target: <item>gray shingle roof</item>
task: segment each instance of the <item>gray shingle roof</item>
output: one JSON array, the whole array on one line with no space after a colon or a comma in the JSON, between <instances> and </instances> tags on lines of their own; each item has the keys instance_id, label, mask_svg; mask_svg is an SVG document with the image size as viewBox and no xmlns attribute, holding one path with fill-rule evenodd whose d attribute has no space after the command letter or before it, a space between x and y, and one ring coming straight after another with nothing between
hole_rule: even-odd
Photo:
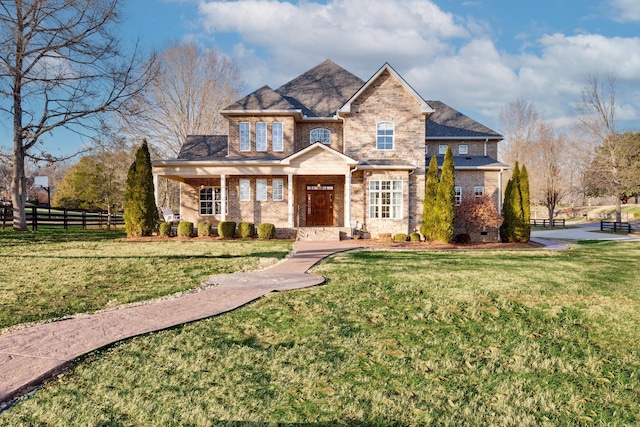
<instances>
[{"instance_id":1,"label":"gray shingle roof","mask_svg":"<svg viewBox=\"0 0 640 427\"><path fill-rule=\"evenodd\" d=\"M299 107L295 106L284 98L279 94L272 90L269 86L266 85L241 99L227 107L225 110L242 110L247 111L270 110L293 110L300 109Z\"/></svg>"},{"instance_id":2,"label":"gray shingle roof","mask_svg":"<svg viewBox=\"0 0 640 427\"><path fill-rule=\"evenodd\" d=\"M480 156L453 156L454 164L456 168L460 167L465 168L465 167L480 168L508 168L508 165L502 163L497 160L490 157ZM444 155L436 155L438 166L442 166L444 159ZM429 164L431 156L426 156L426 163Z\"/></svg>"},{"instance_id":3,"label":"gray shingle roof","mask_svg":"<svg viewBox=\"0 0 640 427\"><path fill-rule=\"evenodd\" d=\"M440 101L427 101L435 111L428 119L426 127L426 133L427 137L440 138L456 138L461 137L478 138L503 138L500 134L481 124Z\"/></svg>"},{"instance_id":4,"label":"gray shingle roof","mask_svg":"<svg viewBox=\"0 0 640 427\"><path fill-rule=\"evenodd\" d=\"M189 135L182 146L177 159L182 160L217 160L224 159L228 153L227 146L228 136L224 135Z\"/></svg>"}]
</instances>

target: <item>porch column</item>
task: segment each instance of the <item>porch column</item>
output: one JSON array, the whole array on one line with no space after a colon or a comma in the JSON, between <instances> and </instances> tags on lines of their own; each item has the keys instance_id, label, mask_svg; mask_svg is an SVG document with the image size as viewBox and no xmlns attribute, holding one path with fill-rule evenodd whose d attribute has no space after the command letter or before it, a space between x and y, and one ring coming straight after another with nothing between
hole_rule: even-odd
<instances>
[{"instance_id":1,"label":"porch column","mask_svg":"<svg viewBox=\"0 0 640 427\"><path fill-rule=\"evenodd\" d=\"M293 229L294 225L294 203L293 180L293 174L288 174L288 181L287 185L288 193L287 197L288 205L288 227Z\"/></svg>"},{"instance_id":2,"label":"porch column","mask_svg":"<svg viewBox=\"0 0 640 427\"><path fill-rule=\"evenodd\" d=\"M154 196L156 207L161 207L157 205L160 203L159 202L159 182L158 175L154 174L153 175L154 195Z\"/></svg>"},{"instance_id":3,"label":"porch column","mask_svg":"<svg viewBox=\"0 0 640 427\"><path fill-rule=\"evenodd\" d=\"M351 169L345 175L345 181L344 198L345 202L344 211L344 227L350 228L351 211L350 206L351 208Z\"/></svg>"},{"instance_id":4,"label":"porch column","mask_svg":"<svg viewBox=\"0 0 640 427\"><path fill-rule=\"evenodd\" d=\"M221 221L226 221L227 201L226 179L226 175L221 173L220 177L221 193Z\"/></svg>"}]
</instances>

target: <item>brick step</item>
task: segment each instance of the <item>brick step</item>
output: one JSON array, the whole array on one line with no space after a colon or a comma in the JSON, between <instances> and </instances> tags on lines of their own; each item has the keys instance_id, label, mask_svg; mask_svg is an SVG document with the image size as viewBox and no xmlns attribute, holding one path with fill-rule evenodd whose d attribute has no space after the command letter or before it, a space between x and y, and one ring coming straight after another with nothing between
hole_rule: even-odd
<instances>
[{"instance_id":1,"label":"brick step","mask_svg":"<svg viewBox=\"0 0 640 427\"><path fill-rule=\"evenodd\" d=\"M297 234L296 240L311 241L340 241L340 232L343 230L339 227L302 227L298 229Z\"/></svg>"}]
</instances>

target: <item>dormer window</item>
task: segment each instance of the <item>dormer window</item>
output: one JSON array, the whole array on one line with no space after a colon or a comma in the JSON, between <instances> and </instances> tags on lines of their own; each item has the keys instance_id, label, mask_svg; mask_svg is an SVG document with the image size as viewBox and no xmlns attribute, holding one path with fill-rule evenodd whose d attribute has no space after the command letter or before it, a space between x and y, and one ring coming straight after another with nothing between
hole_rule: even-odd
<instances>
[{"instance_id":1,"label":"dormer window","mask_svg":"<svg viewBox=\"0 0 640 427\"><path fill-rule=\"evenodd\" d=\"M310 144L313 144L317 142L320 142L324 144L330 144L331 140L331 134L330 130L323 128L317 128L310 131Z\"/></svg>"},{"instance_id":2,"label":"dormer window","mask_svg":"<svg viewBox=\"0 0 640 427\"><path fill-rule=\"evenodd\" d=\"M377 124L376 141L376 148L379 150L392 150L394 147L394 127L392 122L381 122Z\"/></svg>"}]
</instances>

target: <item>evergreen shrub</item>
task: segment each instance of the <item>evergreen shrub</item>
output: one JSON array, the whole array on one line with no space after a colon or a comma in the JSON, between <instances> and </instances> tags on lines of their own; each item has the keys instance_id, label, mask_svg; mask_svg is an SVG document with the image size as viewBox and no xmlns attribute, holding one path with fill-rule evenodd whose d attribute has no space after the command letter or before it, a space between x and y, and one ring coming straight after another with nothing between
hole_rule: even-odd
<instances>
[{"instance_id":1,"label":"evergreen shrub","mask_svg":"<svg viewBox=\"0 0 640 427\"><path fill-rule=\"evenodd\" d=\"M223 221L218 224L218 233L220 237L225 238L230 238L234 237L235 233L236 223L232 221Z\"/></svg>"},{"instance_id":2,"label":"evergreen shrub","mask_svg":"<svg viewBox=\"0 0 640 427\"><path fill-rule=\"evenodd\" d=\"M245 222L240 222L238 225L238 236L241 238L253 237L255 233L255 226L253 223Z\"/></svg>"},{"instance_id":3,"label":"evergreen shrub","mask_svg":"<svg viewBox=\"0 0 640 427\"><path fill-rule=\"evenodd\" d=\"M203 221L198 223L198 236L201 237L207 237L211 235L212 227L211 223L208 221Z\"/></svg>"},{"instance_id":4,"label":"evergreen shrub","mask_svg":"<svg viewBox=\"0 0 640 427\"><path fill-rule=\"evenodd\" d=\"M411 241L413 242L417 242L421 241L421 237L419 233L415 232L414 232L409 235L410 242Z\"/></svg>"},{"instance_id":5,"label":"evergreen shrub","mask_svg":"<svg viewBox=\"0 0 640 427\"><path fill-rule=\"evenodd\" d=\"M178 223L177 235L181 237L190 237L193 235L194 227L193 223L188 221L180 221L179 225Z\"/></svg>"},{"instance_id":6,"label":"evergreen shrub","mask_svg":"<svg viewBox=\"0 0 640 427\"><path fill-rule=\"evenodd\" d=\"M275 237L276 229L274 224L268 223L263 223L258 226L258 235L259 239L266 240L267 240L271 239Z\"/></svg>"},{"instance_id":7,"label":"evergreen shrub","mask_svg":"<svg viewBox=\"0 0 640 427\"><path fill-rule=\"evenodd\" d=\"M406 241L408 236L407 235L406 233L398 233L393 235L393 241L396 242L404 242Z\"/></svg>"},{"instance_id":8,"label":"evergreen shrub","mask_svg":"<svg viewBox=\"0 0 640 427\"><path fill-rule=\"evenodd\" d=\"M162 222L159 224L159 228L158 232L159 236L170 237L171 235L171 223L166 222Z\"/></svg>"}]
</instances>

